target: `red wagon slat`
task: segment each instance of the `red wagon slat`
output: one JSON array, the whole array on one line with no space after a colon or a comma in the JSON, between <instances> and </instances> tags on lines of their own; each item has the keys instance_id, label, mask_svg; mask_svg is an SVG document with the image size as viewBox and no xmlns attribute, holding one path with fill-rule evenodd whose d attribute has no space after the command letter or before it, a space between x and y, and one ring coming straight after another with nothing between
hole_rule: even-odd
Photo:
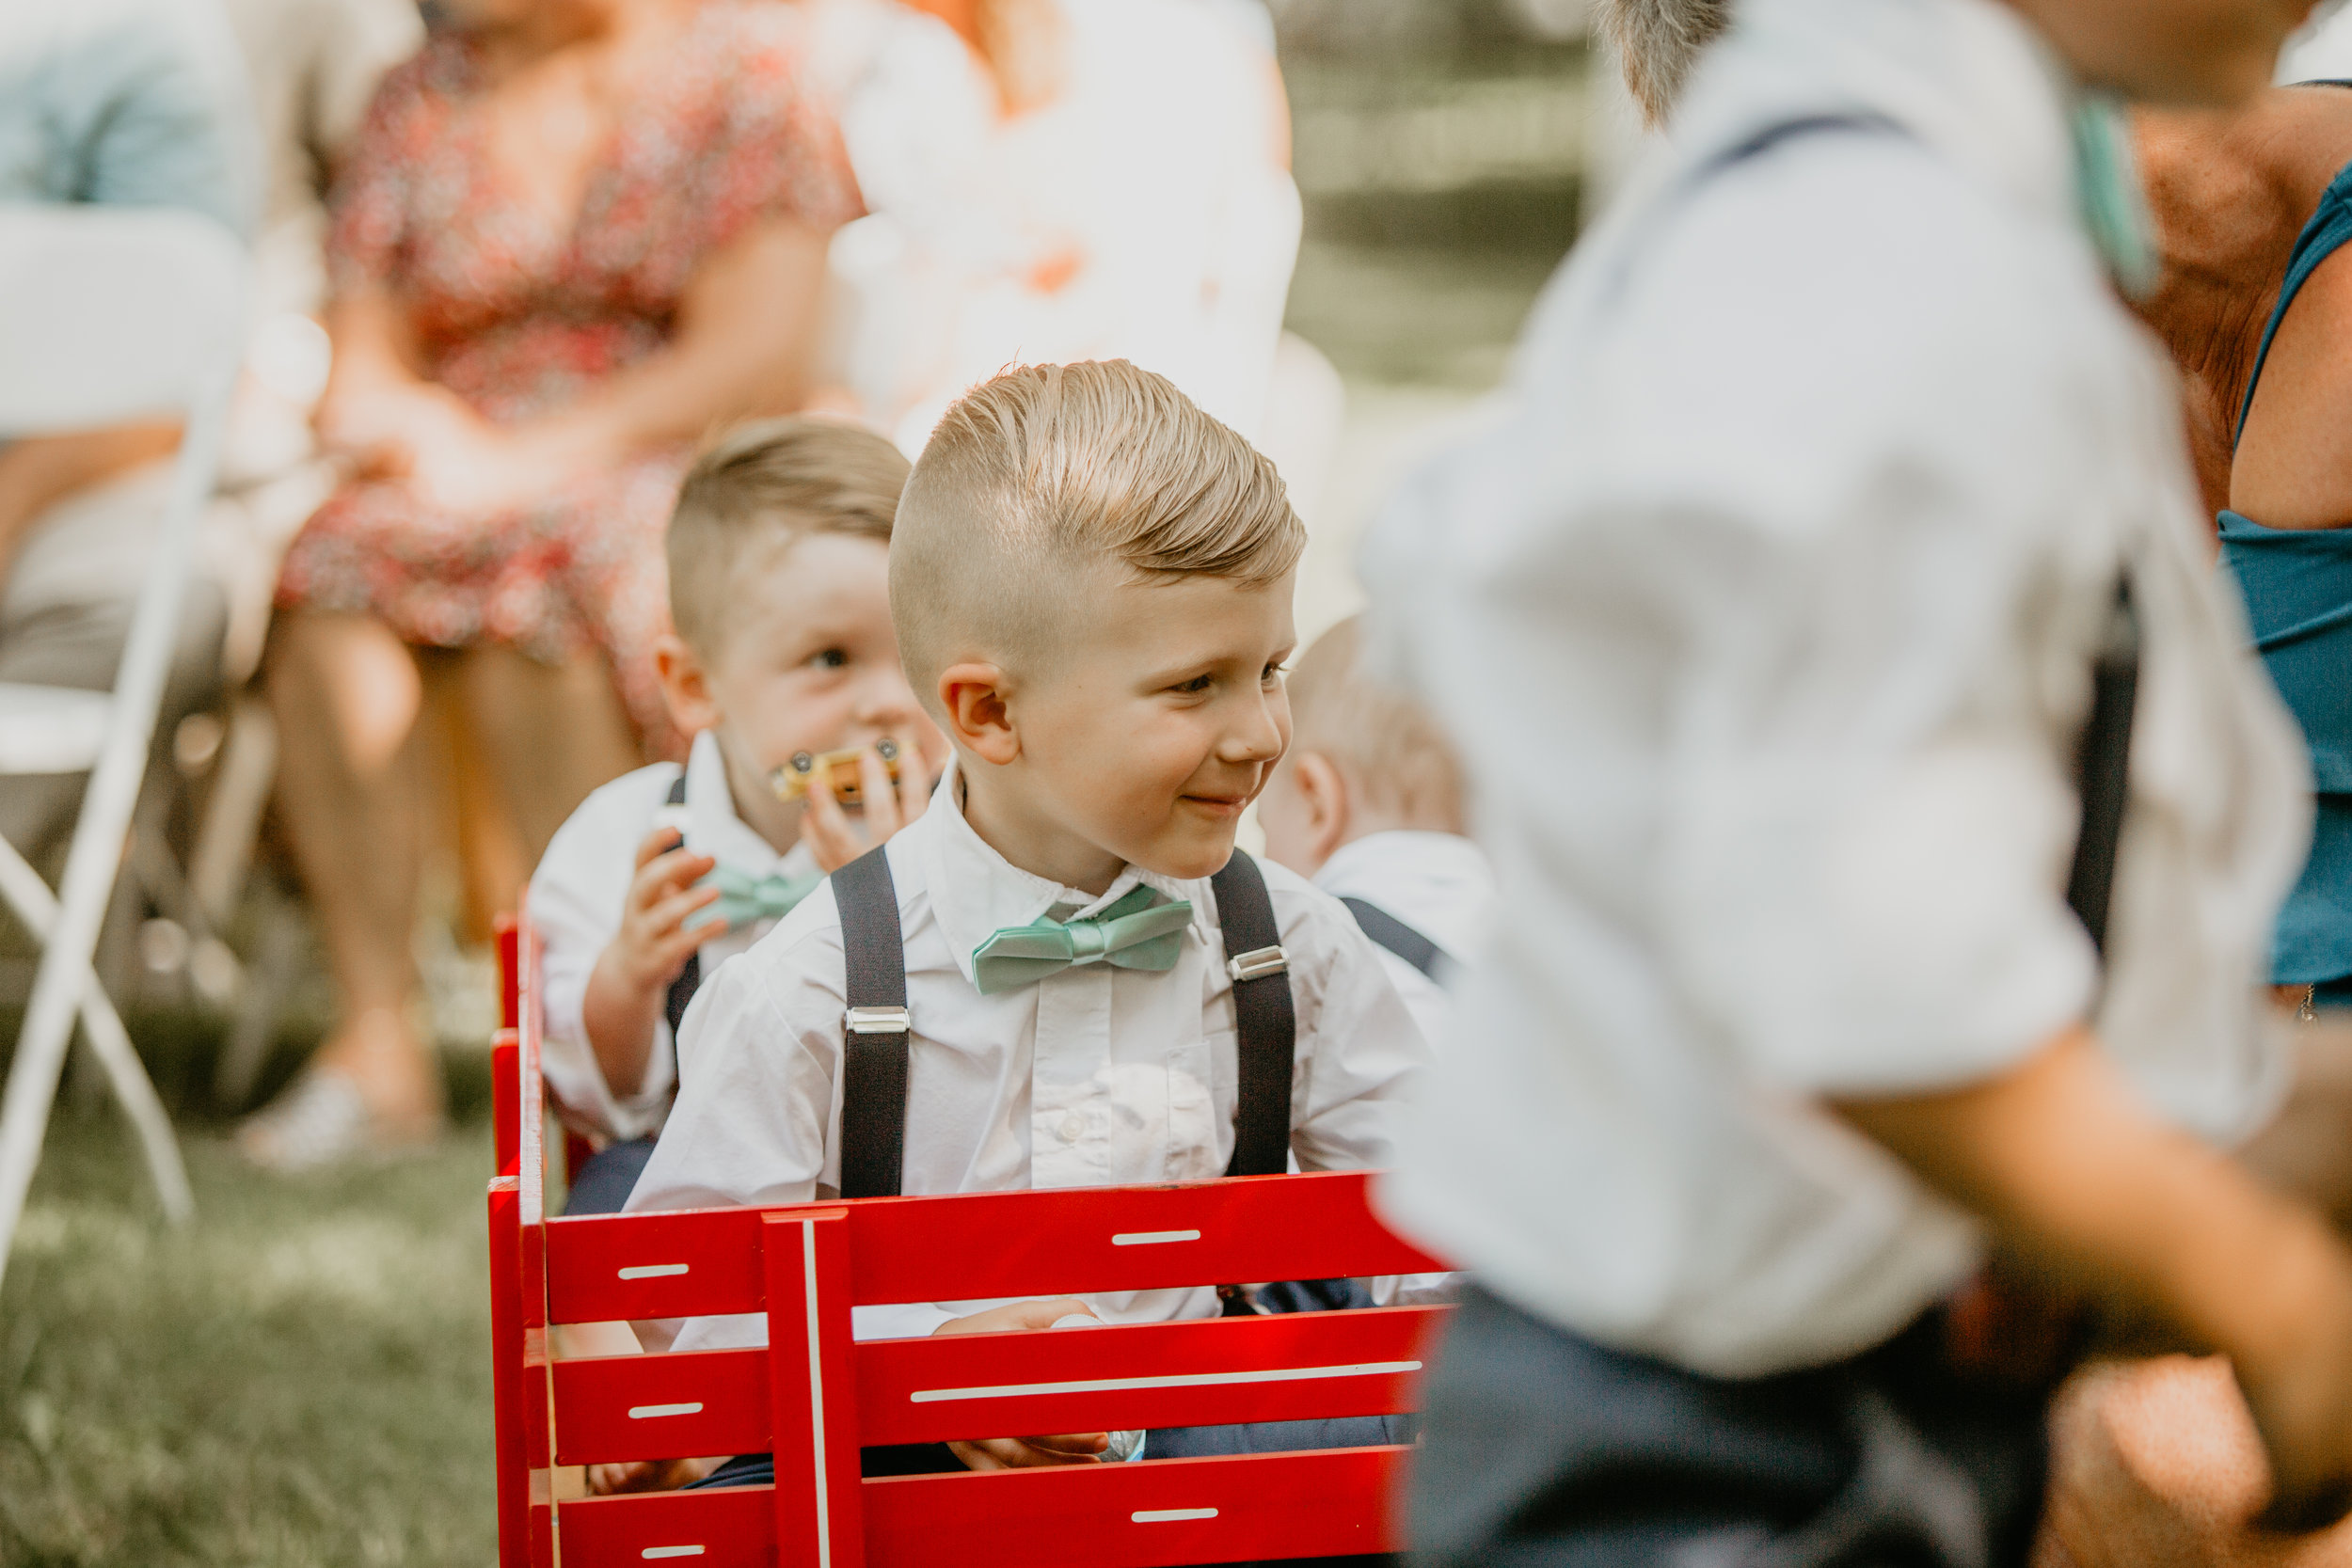
<instances>
[{"instance_id":1,"label":"red wagon slat","mask_svg":"<svg viewBox=\"0 0 2352 1568\"><path fill-rule=\"evenodd\" d=\"M873 1341L855 1347L855 1380L860 1442L868 1445L923 1443L1019 1432L1092 1431L1111 1426L1152 1428L1401 1413L1414 1409L1415 1384L1438 1308L1405 1307L1343 1313L1224 1319L1089 1330L1080 1344L1067 1331ZM566 1465L765 1450L770 1442L765 1350L693 1352L666 1357L617 1356L561 1363L553 1370L558 1464Z\"/></svg>"},{"instance_id":2,"label":"red wagon slat","mask_svg":"<svg viewBox=\"0 0 2352 1568\"><path fill-rule=\"evenodd\" d=\"M1443 1266L1382 1228L1367 1205L1368 1174L1351 1172L1229 1180L1181 1186L1121 1187L865 1200L850 1207L857 1241L850 1289L856 1305L1187 1287L1222 1281L1423 1273ZM600 1322L762 1311L756 1248L760 1214L790 1212L738 1209L556 1220L548 1228L548 1310L555 1322Z\"/></svg>"},{"instance_id":3,"label":"red wagon slat","mask_svg":"<svg viewBox=\"0 0 2352 1568\"><path fill-rule=\"evenodd\" d=\"M1404 1449L1380 1448L991 1474L869 1480L862 1483L868 1560L904 1568L1032 1568L1039 1562L1084 1563L1089 1568L1173 1568L1183 1564L1377 1553L1397 1549L1401 1539L1386 1506ZM564 1568L642 1568L645 1562L683 1561L696 1568L760 1568L795 1560L775 1555L771 1488L748 1488L593 1499L565 1504Z\"/></svg>"}]
</instances>

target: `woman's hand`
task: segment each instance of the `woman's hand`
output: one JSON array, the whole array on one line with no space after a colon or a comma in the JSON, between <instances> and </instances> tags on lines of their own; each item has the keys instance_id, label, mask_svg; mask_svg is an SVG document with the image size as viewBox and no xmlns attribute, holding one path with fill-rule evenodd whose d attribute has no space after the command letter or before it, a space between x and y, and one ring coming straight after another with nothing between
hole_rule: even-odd
<instances>
[{"instance_id":1,"label":"woman's hand","mask_svg":"<svg viewBox=\"0 0 2352 1568\"><path fill-rule=\"evenodd\" d=\"M821 869L830 873L887 840L920 816L929 803L933 780L923 752L912 736L890 736L900 759L899 777L894 787L878 750L866 747L860 758L860 789L864 832L860 832L834 794L827 769L819 768L809 777L801 832Z\"/></svg>"},{"instance_id":2,"label":"woman's hand","mask_svg":"<svg viewBox=\"0 0 2352 1568\"><path fill-rule=\"evenodd\" d=\"M501 428L468 413L465 417L446 419L427 427L410 447L407 476L412 488L427 504L463 515L487 517L510 512L564 489L580 472L585 459L570 450L570 444L542 427Z\"/></svg>"},{"instance_id":3,"label":"woman's hand","mask_svg":"<svg viewBox=\"0 0 2352 1568\"><path fill-rule=\"evenodd\" d=\"M989 1470L1094 1464L1108 1447L1108 1433L1099 1432L950 1442L947 1447L971 1470ZM1077 1316L1099 1322L1090 1307L1075 1297L1066 1297L1009 1304L943 1323L933 1335L946 1335L1050 1329L1063 1318Z\"/></svg>"}]
</instances>

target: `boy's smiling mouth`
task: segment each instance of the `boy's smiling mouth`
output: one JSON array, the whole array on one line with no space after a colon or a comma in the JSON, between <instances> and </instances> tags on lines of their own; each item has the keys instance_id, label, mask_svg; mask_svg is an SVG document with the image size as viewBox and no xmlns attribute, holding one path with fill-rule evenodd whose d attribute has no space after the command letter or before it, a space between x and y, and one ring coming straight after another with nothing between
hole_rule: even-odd
<instances>
[{"instance_id":1,"label":"boy's smiling mouth","mask_svg":"<svg viewBox=\"0 0 2352 1568\"><path fill-rule=\"evenodd\" d=\"M1246 792L1228 796L1198 793L1187 793L1178 799L1215 816L1238 817L1247 807L1253 796Z\"/></svg>"}]
</instances>

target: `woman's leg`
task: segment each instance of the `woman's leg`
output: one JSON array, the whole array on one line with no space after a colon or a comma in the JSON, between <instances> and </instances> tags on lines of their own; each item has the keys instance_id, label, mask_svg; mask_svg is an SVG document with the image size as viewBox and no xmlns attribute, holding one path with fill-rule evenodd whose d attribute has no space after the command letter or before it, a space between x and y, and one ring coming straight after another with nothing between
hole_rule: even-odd
<instances>
[{"instance_id":1,"label":"woman's leg","mask_svg":"<svg viewBox=\"0 0 2352 1568\"><path fill-rule=\"evenodd\" d=\"M395 1140L429 1134L440 1123L441 1085L437 1063L410 1022L416 982L411 942L424 836L424 794L417 726L423 687L415 655L386 625L363 615L297 611L281 615L274 634L266 681L281 740L279 797L303 881L321 922L343 1011L338 1027L314 1058L313 1068L356 1088L379 1134ZM247 1151L277 1164L310 1164L296 1150L271 1147L273 1130L265 1117L251 1125Z\"/></svg>"},{"instance_id":2,"label":"woman's leg","mask_svg":"<svg viewBox=\"0 0 2352 1568\"><path fill-rule=\"evenodd\" d=\"M556 831L592 790L642 764L644 759L602 654L586 650L560 665L548 665L510 648L489 643L463 655L457 678L464 709L470 716L473 740L502 791L531 863L534 864Z\"/></svg>"}]
</instances>

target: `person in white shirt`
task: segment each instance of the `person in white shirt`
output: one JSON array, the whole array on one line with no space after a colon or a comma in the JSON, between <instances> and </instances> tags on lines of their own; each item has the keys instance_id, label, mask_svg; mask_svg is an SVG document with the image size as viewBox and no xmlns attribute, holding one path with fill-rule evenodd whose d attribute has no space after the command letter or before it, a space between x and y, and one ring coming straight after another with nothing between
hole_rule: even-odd
<instances>
[{"instance_id":1,"label":"person in white shirt","mask_svg":"<svg viewBox=\"0 0 2352 1568\"><path fill-rule=\"evenodd\" d=\"M544 942L545 1078L566 1122L605 1142L575 1179L565 1212L616 1212L643 1166L676 1084L672 1034L694 990L839 866L923 813L940 740L906 685L887 603L887 546L908 464L882 436L832 421L787 419L747 424L720 438L686 475L667 537L674 632L658 648L664 694L682 731L695 736L687 765L655 764L598 788L558 831L528 890L528 914ZM770 776L796 755L859 750L862 800L845 812L823 768L797 800L782 800ZM879 743L887 741L900 759L898 784L889 781Z\"/></svg>"},{"instance_id":2,"label":"person in white shirt","mask_svg":"<svg viewBox=\"0 0 2352 1568\"><path fill-rule=\"evenodd\" d=\"M870 215L843 228L832 245L834 371L850 405L917 452L947 404L1009 363L1124 357L1167 375L1215 416L1254 440L1267 422L1283 309L1299 244L1302 206L1289 169L1289 119L1266 13L1247 0L826 0L815 8L842 134Z\"/></svg>"},{"instance_id":3,"label":"person in white shirt","mask_svg":"<svg viewBox=\"0 0 2352 1568\"><path fill-rule=\"evenodd\" d=\"M1295 734L1257 805L1267 856L1341 899L1382 952L1383 965L1433 1048L1441 1049L1450 1031L1450 985L1484 944L1493 896L1493 875L1482 850L1467 834L1462 772L1448 742L1420 705L1368 678L1360 667L1360 621L1353 617L1328 629L1302 657L1287 682Z\"/></svg>"},{"instance_id":4,"label":"person in white shirt","mask_svg":"<svg viewBox=\"0 0 2352 1568\"><path fill-rule=\"evenodd\" d=\"M1438 714L1470 768L1478 832L1499 870L1497 924L1382 1201L1394 1222L1473 1273L1431 1383L1409 1507L1424 1562L2024 1563L2040 1510L2045 1391L2064 1356L1994 1371L1968 1349L2023 1350L1989 1307L2021 1295L1969 1283L1996 1249L2038 1292L2075 1288L2230 1354L2273 1465L2272 1525L2301 1528L2335 1516L2352 1484L2352 1256L2313 1212L2262 1186L2217 1151L2265 1120L2286 1078L2254 978L2308 822L2295 735L2212 574L2168 366L2116 294L2149 270L2123 124L2105 93L2228 104L2256 91L2302 5L2249 0L1740 0L1652 156L1541 301L1498 420L1409 482L1366 543L1375 663ZM2137 692L2120 823L2076 761L2098 690ZM2120 826L2112 879L2081 877L2080 922L2067 897L2079 829ZM1721 17L1713 0L1620 0L1683 15L1682 40ZM2139 623L2137 686L2122 685L2121 582Z\"/></svg>"},{"instance_id":5,"label":"person in white shirt","mask_svg":"<svg viewBox=\"0 0 2352 1568\"><path fill-rule=\"evenodd\" d=\"M679 1099L628 1205L631 1212L850 1197L1200 1180L1229 1175L1388 1165L1399 1097L1428 1057L1421 1034L1345 908L1298 877L1233 850L1235 827L1289 740L1281 666L1292 651L1293 573L1306 539L1271 464L1158 375L1118 362L1018 369L983 386L951 410L914 468L892 542L890 595L910 675L955 752L928 813L882 848L851 863L706 986L684 1022ZM956 1302L858 1308L861 1338L1053 1326L1070 1316L1134 1323L1219 1315L1218 1291L1202 1286L1027 1303ZM963 1443L891 1465L992 1467L1097 1462L1108 1433ZM1395 1441L1391 1421L1371 1418L1248 1435L1259 1449ZM760 1343L765 1320L751 1316L641 1328L677 1349ZM1152 1456L1214 1451L1239 1428L1150 1433ZM881 1002L899 974L874 975L892 936L903 944L901 1002ZM750 1480L767 1461L749 1457L711 1481ZM845 1045L850 1008L866 1025Z\"/></svg>"}]
</instances>

